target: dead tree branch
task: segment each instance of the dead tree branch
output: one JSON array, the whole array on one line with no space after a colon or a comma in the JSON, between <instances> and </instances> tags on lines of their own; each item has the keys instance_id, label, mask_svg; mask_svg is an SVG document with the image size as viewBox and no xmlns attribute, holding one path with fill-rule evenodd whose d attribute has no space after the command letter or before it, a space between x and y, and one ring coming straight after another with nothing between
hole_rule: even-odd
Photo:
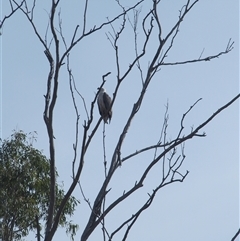
<instances>
[{"instance_id":1,"label":"dead tree branch","mask_svg":"<svg viewBox=\"0 0 240 241\"><path fill-rule=\"evenodd\" d=\"M236 240L236 239L239 235L240 234L240 230L239 228L237 232L231 240L232 241Z\"/></svg>"},{"instance_id":2,"label":"dead tree branch","mask_svg":"<svg viewBox=\"0 0 240 241\"><path fill-rule=\"evenodd\" d=\"M10 0L11 10L11 11L7 16L6 14L2 20L0 20L0 30L1 30L5 21L11 17L12 17L15 12L21 8L26 0L24 0L14 8Z\"/></svg>"}]
</instances>

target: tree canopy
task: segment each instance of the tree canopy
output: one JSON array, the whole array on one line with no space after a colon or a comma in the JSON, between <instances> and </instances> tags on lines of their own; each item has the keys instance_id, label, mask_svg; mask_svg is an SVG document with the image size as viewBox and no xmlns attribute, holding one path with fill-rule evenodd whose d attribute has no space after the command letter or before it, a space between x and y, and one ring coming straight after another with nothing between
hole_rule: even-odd
<instances>
[{"instance_id":1,"label":"tree canopy","mask_svg":"<svg viewBox=\"0 0 240 241\"><path fill-rule=\"evenodd\" d=\"M41 225L41 220L46 220L49 201L50 171L50 167L48 158L42 154L42 152L32 146L36 138L33 134L28 135L21 131L16 131L11 135L11 139L1 140L0 153L0 180L1 184L0 193L0 239L6 241L15 240L19 240L23 237L28 235L29 231L36 231L38 240L40 240L42 226ZM66 205L59 224L61 226L65 226L67 230L71 235L73 237L78 226L72 223L68 220L68 216L72 215L78 202L72 195ZM56 209L64 195L64 191L62 187L56 184Z\"/></svg>"}]
</instances>

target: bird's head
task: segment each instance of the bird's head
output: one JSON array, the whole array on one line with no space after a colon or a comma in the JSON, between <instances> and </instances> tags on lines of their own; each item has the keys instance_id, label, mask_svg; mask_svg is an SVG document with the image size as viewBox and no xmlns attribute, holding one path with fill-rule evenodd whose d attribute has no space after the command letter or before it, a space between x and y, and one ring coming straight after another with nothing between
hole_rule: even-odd
<instances>
[{"instance_id":1,"label":"bird's head","mask_svg":"<svg viewBox=\"0 0 240 241\"><path fill-rule=\"evenodd\" d=\"M103 88L98 88L98 91L99 89L101 93L105 92L105 89Z\"/></svg>"}]
</instances>

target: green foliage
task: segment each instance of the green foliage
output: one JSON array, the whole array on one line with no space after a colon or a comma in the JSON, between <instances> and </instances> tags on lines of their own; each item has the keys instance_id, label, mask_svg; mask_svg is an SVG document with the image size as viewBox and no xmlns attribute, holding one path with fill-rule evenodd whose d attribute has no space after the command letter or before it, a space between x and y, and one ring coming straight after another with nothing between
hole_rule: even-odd
<instances>
[{"instance_id":1,"label":"green foliage","mask_svg":"<svg viewBox=\"0 0 240 241\"><path fill-rule=\"evenodd\" d=\"M41 223L36 220L46 220L49 200L50 176L50 169L49 160L38 150L33 147L32 142L37 139L33 135L28 139L27 135L21 131L15 132L11 135L10 140L0 140L1 144L0 149L0 230L0 240L8 241L13 240L20 240L22 237L27 236L30 230L36 230L39 223L40 231L42 228ZM70 233L72 239L76 232L78 226L67 221L67 217L72 215L78 202L72 195L66 205L59 224L63 227L66 227L66 232ZM58 185L56 185L56 211L64 195L63 189ZM56 171L56 177L58 176Z\"/></svg>"}]
</instances>

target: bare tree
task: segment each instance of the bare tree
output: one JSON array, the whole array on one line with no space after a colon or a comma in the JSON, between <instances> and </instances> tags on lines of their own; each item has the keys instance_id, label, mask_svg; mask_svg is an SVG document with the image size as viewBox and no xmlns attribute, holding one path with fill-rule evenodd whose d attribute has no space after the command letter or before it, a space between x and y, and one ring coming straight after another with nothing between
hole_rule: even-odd
<instances>
[{"instance_id":1,"label":"bare tree","mask_svg":"<svg viewBox=\"0 0 240 241\"><path fill-rule=\"evenodd\" d=\"M12 12L1 21L1 25L16 11L20 11L26 17L27 21L32 27L34 33L43 47L45 55L49 64L49 70L46 82L45 105L43 115L48 134L51 171L51 189L49 190L50 200L44 240L48 241L52 240L57 229L62 212L69 198L75 189L79 187L83 197L91 211L88 221L81 235L81 240L84 241L88 239L96 228L102 226L103 240L113 240L115 235L124 229L122 240L127 240L128 235L138 218L152 203L158 191L165 186L179 182L183 182L189 172L179 170L185 159L184 147L186 143L193 138L206 136L202 129L208 124L220 113L227 108L240 97L239 94L217 110L197 127L193 127L188 133L184 132L186 117L202 98L197 99L182 116L178 133L171 141L167 135L168 127L168 105L163 119L163 123L158 141L147 146L141 147L136 151L126 156L121 155L123 143L128 137L130 128L133 118L136 118L144 100L146 92L153 79L157 77L159 69L168 65L180 65L213 60L229 53L233 48L234 43L230 38L224 49L210 55L204 56L204 53L194 59L178 60L168 63L167 56L172 50L181 25L190 11L197 6L198 0L192 1L186 0L184 5L179 10L178 18L171 28L163 34L163 28L159 11L161 0L150 0L151 8L146 12L142 13L141 8L147 1L141 0L127 7L116 0L116 5L119 10L119 14L89 28L88 21L89 0L85 0L83 14L80 23L76 23L72 36L65 36L61 11L61 0L52 0L50 8L46 10L49 17L45 35L41 33L35 22L35 14L38 4L38 0L30 1L24 0L19 2L15 0L9 0ZM116 83L112 98L111 108L113 108L122 84L126 82L133 71L138 71L141 84L141 88L120 134L109 163L106 158L105 127L104 123L103 137L104 169L105 177L93 203L87 198L81 185L81 178L83 171L84 163L88 161L86 157L94 137L99 129L102 118L94 114L99 89L96 93L90 104L85 101L84 94L77 87L71 65L71 55L76 47L90 36L94 36L98 31L104 31L113 51L115 57ZM55 197L56 179L55 175L56 163L56 155L54 131L54 118L55 108L59 95L60 76L62 68L68 73L70 92L76 116L75 129L75 138L73 146L72 175L72 182L55 213ZM124 222L117 224L118 228L110 233L105 224L106 218L117 206L126 200L138 190L144 186L146 180L150 175L150 171L155 168L158 163L162 164L161 178L148 197L135 213L130 215ZM125 191L111 202L106 204L107 195L111 190L109 184L119 167L132 159L150 151L154 153L145 169L132 187ZM120 41L128 27L132 28L133 38L134 54L127 67L122 67ZM103 87L113 70L109 69L108 73L102 73L102 81L95 89ZM155 50L149 54L149 47L154 40L156 46ZM84 108L80 108L76 100L77 96L81 98ZM80 116L86 116L81 127L80 122ZM143 41L139 42L139 32L144 36ZM81 133L80 128L83 128Z\"/></svg>"}]
</instances>

